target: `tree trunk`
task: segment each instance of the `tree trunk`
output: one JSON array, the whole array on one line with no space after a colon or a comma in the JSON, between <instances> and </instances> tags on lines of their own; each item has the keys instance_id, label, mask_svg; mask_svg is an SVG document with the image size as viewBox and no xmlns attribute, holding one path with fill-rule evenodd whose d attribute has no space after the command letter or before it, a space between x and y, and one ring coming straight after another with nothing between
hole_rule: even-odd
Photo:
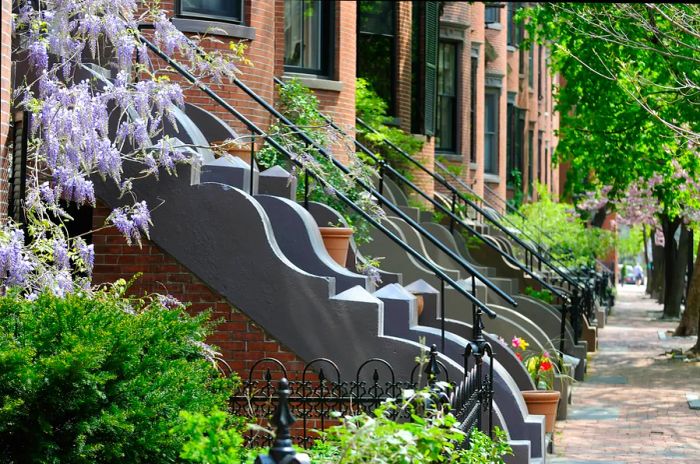
<instances>
[{"instance_id":1,"label":"tree trunk","mask_svg":"<svg viewBox=\"0 0 700 464\"><path fill-rule=\"evenodd\" d=\"M699 326L700 304L700 267L700 253L698 253L693 268L699 272L693 272L690 282L690 286L688 291L686 307L679 324L674 333L675 336L690 336L698 333Z\"/></svg>"},{"instance_id":2,"label":"tree trunk","mask_svg":"<svg viewBox=\"0 0 700 464\"><path fill-rule=\"evenodd\" d=\"M663 304L664 286L664 273L665 267L664 252L664 248L654 244L652 248L652 266L651 277L649 281L650 291L651 298L657 299L658 303Z\"/></svg>"},{"instance_id":3,"label":"tree trunk","mask_svg":"<svg viewBox=\"0 0 700 464\"><path fill-rule=\"evenodd\" d=\"M651 295L651 283L652 273L650 265L650 259L648 255L647 248L647 227L644 223L642 226L643 244L643 250L645 267L646 285L645 292L647 295Z\"/></svg>"},{"instance_id":4,"label":"tree trunk","mask_svg":"<svg viewBox=\"0 0 700 464\"><path fill-rule=\"evenodd\" d=\"M604 208L599 209L591 219L591 225L595 227L602 228L604 222L608 214L607 207L602 207Z\"/></svg>"},{"instance_id":5,"label":"tree trunk","mask_svg":"<svg viewBox=\"0 0 700 464\"><path fill-rule=\"evenodd\" d=\"M668 218L664 218L662 222L665 243L664 246L665 270L664 283L664 297L663 318L677 318L680 314L680 306L684 291L683 278L687 262L685 258L687 252L688 230L686 226L681 224L680 219L669 220ZM679 226L681 226L681 231L678 244L674 237Z\"/></svg>"}]
</instances>

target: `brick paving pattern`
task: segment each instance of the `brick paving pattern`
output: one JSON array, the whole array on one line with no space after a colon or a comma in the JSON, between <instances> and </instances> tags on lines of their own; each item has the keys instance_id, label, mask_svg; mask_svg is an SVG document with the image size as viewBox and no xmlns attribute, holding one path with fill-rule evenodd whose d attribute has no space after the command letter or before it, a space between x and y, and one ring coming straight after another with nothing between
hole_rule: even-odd
<instances>
[{"instance_id":1,"label":"brick paving pattern","mask_svg":"<svg viewBox=\"0 0 700 464\"><path fill-rule=\"evenodd\" d=\"M663 354L674 348L689 349L695 342L695 337L662 339L658 333L674 329L678 322L657 321L661 314L661 306L645 296L643 286L625 286L618 289L617 301L605 328L599 331L599 351L592 355L586 380L576 385L567 420L558 422L556 427L554 456L548 461L556 463L700 463L700 410L690 410L686 393L700 393L700 362L688 363L671 359Z\"/></svg>"}]
</instances>

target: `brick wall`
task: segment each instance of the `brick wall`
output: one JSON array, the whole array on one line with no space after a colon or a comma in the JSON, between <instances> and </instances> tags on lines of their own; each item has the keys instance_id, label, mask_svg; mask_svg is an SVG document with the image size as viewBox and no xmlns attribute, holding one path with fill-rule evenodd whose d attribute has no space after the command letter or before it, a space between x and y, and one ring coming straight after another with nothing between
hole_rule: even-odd
<instances>
[{"instance_id":1,"label":"brick wall","mask_svg":"<svg viewBox=\"0 0 700 464\"><path fill-rule=\"evenodd\" d=\"M411 44L412 20L412 2L398 2L397 7L397 33L396 44L397 50L396 54L397 64L397 68L396 72L397 78L396 87L397 115L400 120L400 127L407 132L411 133L411 89L412 61Z\"/></svg>"},{"instance_id":2,"label":"brick wall","mask_svg":"<svg viewBox=\"0 0 700 464\"><path fill-rule=\"evenodd\" d=\"M8 180L9 157L8 144L10 124L11 71L11 29L10 25L11 15L11 0L1 0L0 7L0 124L0 222L4 222L7 218L9 185Z\"/></svg>"},{"instance_id":3,"label":"brick wall","mask_svg":"<svg viewBox=\"0 0 700 464\"><path fill-rule=\"evenodd\" d=\"M273 357L283 362L287 368L290 378L300 378L304 362L274 339L243 313L231 305L174 259L147 239L141 248L127 245L122 235L115 228L111 227L93 233L92 238L95 248L94 283L112 282L120 278L129 279L137 273L143 273L131 289L133 294L155 293L170 294L184 302L192 302L189 311L194 314L211 308L213 320L222 320L208 340L219 348L224 358L234 371L245 376L253 363L264 357ZM97 229L102 226L110 211L105 205L99 204L93 211L93 227Z\"/></svg>"}]
</instances>

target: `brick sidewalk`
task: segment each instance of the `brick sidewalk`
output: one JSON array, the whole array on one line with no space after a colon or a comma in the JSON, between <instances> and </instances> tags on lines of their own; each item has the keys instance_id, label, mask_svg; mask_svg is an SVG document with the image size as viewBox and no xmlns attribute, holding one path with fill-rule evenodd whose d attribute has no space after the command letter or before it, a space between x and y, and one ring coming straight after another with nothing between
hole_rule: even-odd
<instances>
[{"instance_id":1,"label":"brick sidewalk","mask_svg":"<svg viewBox=\"0 0 700 464\"><path fill-rule=\"evenodd\" d=\"M700 411L689 409L686 398L688 392L700 393L700 363L684 363L661 355L672 348L688 349L694 344L695 338L675 338L660 339L658 331L673 330L678 323L654 320L661 316L661 306L645 297L642 286L626 286L618 289L617 303L605 328L599 331L599 351L592 355L586 379L575 386L568 419L557 423L555 435L553 463L700 463Z\"/></svg>"}]
</instances>

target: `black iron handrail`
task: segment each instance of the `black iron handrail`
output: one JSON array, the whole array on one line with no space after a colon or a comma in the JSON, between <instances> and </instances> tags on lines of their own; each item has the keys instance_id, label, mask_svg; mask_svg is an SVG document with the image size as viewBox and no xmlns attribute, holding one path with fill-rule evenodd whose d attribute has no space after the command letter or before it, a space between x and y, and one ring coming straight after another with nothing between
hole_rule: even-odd
<instances>
[{"instance_id":1,"label":"black iron handrail","mask_svg":"<svg viewBox=\"0 0 700 464\"><path fill-rule=\"evenodd\" d=\"M540 253L533 249L526 243L516 236L504 226L494 219L478 205L449 183L440 175L430 170L403 150L395 145L391 141L384 138L382 142L391 148L442 185L446 188L453 194L475 210L507 235L520 246L543 263L557 274L565 281L571 285L579 286L580 284L564 273L541 255ZM362 126L376 134L379 134L376 130L363 121L361 118L357 117L356 121Z\"/></svg>"},{"instance_id":2,"label":"black iron handrail","mask_svg":"<svg viewBox=\"0 0 700 464\"><path fill-rule=\"evenodd\" d=\"M325 148L320 146L303 131L266 101L259 96L242 82L234 78L233 83L280 121L293 130L294 134L304 142L313 147L322 155L326 157L339 169L357 184L371 194L380 202L388 207L415 230L434 245L461 265L468 272L510 304L517 307L517 302L460 256L434 237L418 223L391 202L378 191L360 179L350 175L350 170L333 156Z\"/></svg>"},{"instance_id":3,"label":"black iron handrail","mask_svg":"<svg viewBox=\"0 0 700 464\"><path fill-rule=\"evenodd\" d=\"M510 263L524 272L550 291L559 298L564 298L563 294L525 266L513 257L499 248L489 240L484 237L474 228L464 221L443 205L428 195L426 193L389 164L380 158L371 150L355 138L348 134L328 117L321 112L317 111L318 115L331 127L345 137L351 138L356 147L361 150L380 166L380 170L387 170L434 206L446 214L455 222L480 239L488 246L499 254ZM274 80L277 84L283 87L287 84L275 76Z\"/></svg>"},{"instance_id":4,"label":"black iron handrail","mask_svg":"<svg viewBox=\"0 0 700 464\"><path fill-rule=\"evenodd\" d=\"M143 36L138 36L139 40L148 48L186 79L211 98L218 104L242 123L253 133L265 138L273 148L286 157L297 166L304 167L299 161L272 137L268 137L266 133L198 79L180 64L162 51L154 44ZM491 318L496 318L497 314L473 295L467 291L455 281L418 252L402 241L402 240L342 193L336 190L335 195L346 205L356 212L372 225L429 269L442 281L447 283L471 302L477 316L482 312ZM314 173L306 172L323 185L328 186L327 181ZM482 331L477 317L473 325L473 330L476 335ZM473 273L472 278L472 291L476 290L474 279L478 273ZM505 295L506 299L510 299L516 304L509 296ZM141 25L142 28L150 25ZM243 87L247 88L244 84L240 83Z\"/></svg>"},{"instance_id":5,"label":"black iron handrail","mask_svg":"<svg viewBox=\"0 0 700 464\"><path fill-rule=\"evenodd\" d=\"M509 210L518 215L521 219L526 220L525 215L520 210L504 199L490 187L484 183L484 189L488 190L492 197L497 198L499 202L504 203L507 212ZM525 237L539 245L543 242L536 240L527 234L526 234L524 229L517 227L507 216L499 215L504 219L517 228ZM542 229L537 223L530 224L536 229L539 234L543 235L550 240L554 241L554 239L547 231ZM552 261L558 261L571 272L571 268L563 263L558 259L546 248L542 247ZM441 169L451 174L454 179L462 181L459 177L455 177L447 168L437 161L434 163ZM609 267L599 259L595 258L596 263L606 271L612 273ZM488 204L488 202L483 198L481 200ZM473 190L468 187L467 188L473 192ZM567 251L572 252L570 248Z\"/></svg>"},{"instance_id":6,"label":"black iron handrail","mask_svg":"<svg viewBox=\"0 0 700 464\"><path fill-rule=\"evenodd\" d=\"M566 269L569 274L575 274L573 270L568 265L552 254L550 250L542 245L541 241L534 238L523 229L517 226L511 219L506 216L501 214L495 206L488 201L485 197L481 197L461 179L455 175L446 167L436 159L435 164L438 168L446 173L461 186L468 190L472 194L477 196L480 202L493 210L501 219L506 221L509 225L518 230L521 235L535 244L538 250L546 253L548 259L554 263ZM521 218L525 220L526 218L519 210L514 208L511 204L505 201L484 183L484 188L490 192L492 196L504 203L507 207L511 209ZM550 235L543 231L537 226L540 233L553 240Z\"/></svg>"}]
</instances>

